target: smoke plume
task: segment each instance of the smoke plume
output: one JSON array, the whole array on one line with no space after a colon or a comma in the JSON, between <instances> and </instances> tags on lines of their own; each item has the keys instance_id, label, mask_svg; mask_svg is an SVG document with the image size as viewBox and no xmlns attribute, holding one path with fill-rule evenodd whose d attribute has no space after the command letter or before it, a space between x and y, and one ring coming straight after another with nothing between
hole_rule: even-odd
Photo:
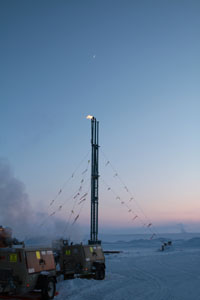
<instances>
[{"instance_id":1,"label":"smoke plume","mask_svg":"<svg viewBox=\"0 0 200 300\"><path fill-rule=\"evenodd\" d=\"M7 227L11 227L13 231L13 235L17 238L27 240L32 239L40 241L46 239L50 240L63 235L63 230L66 226L66 221L55 218L48 218L48 214L44 212L39 211L33 211L32 207L27 194L25 190L25 186L20 180L15 177L11 168L7 160L0 158L0 225ZM79 229L75 226L71 231L71 238L77 240L77 237L80 237ZM48 219L44 226L40 226L43 220Z\"/></svg>"},{"instance_id":2,"label":"smoke plume","mask_svg":"<svg viewBox=\"0 0 200 300\"><path fill-rule=\"evenodd\" d=\"M4 159L0 159L0 225L10 226L13 230L14 234L20 234L21 237L26 233L29 228L30 220L32 217L32 211L28 196L25 191L25 187L23 183L15 177L8 162Z\"/></svg>"}]
</instances>

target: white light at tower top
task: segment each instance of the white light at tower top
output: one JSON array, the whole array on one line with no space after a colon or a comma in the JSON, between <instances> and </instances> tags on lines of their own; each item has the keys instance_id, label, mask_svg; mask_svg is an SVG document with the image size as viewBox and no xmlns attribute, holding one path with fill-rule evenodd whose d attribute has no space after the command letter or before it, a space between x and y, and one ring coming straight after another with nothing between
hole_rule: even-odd
<instances>
[{"instance_id":1,"label":"white light at tower top","mask_svg":"<svg viewBox=\"0 0 200 300\"><path fill-rule=\"evenodd\" d=\"M89 115L85 118L90 119L92 119L95 118L91 115Z\"/></svg>"}]
</instances>

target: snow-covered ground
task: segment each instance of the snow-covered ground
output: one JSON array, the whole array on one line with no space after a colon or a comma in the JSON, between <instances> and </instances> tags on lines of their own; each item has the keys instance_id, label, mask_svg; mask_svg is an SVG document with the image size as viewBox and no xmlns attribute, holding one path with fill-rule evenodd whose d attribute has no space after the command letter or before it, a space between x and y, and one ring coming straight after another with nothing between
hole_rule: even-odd
<instances>
[{"instance_id":1,"label":"snow-covered ground","mask_svg":"<svg viewBox=\"0 0 200 300\"><path fill-rule=\"evenodd\" d=\"M200 299L200 236L193 236L184 236L172 238L173 243L171 247L163 252L158 251L162 244L161 240L136 239L132 240L124 238L124 241L107 242L103 243L104 250L118 250L123 251L119 254L114 254L106 255L106 278L102 281L98 281L91 279L81 279L77 278L72 280L58 282L57 289L59 293L55 300L62 300L66 299L75 300L123 300L173 300L196 300Z\"/></svg>"}]
</instances>

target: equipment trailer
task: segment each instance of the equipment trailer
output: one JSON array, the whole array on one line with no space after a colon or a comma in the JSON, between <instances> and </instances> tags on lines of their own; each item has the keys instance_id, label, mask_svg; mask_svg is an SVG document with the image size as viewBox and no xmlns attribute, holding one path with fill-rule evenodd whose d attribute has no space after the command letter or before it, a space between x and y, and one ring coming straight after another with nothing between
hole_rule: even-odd
<instances>
[{"instance_id":1,"label":"equipment trailer","mask_svg":"<svg viewBox=\"0 0 200 300\"><path fill-rule=\"evenodd\" d=\"M105 259L104 254L102 250L101 245L92 245L74 244L68 245L68 241L60 239L62 240L53 242L53 249L55 257L57 268L57 274L63 274L65 279L73 278L75 275L79 277L84 277L93 276L94 279L99 280L103 280L105 277Z\"/></svg>"},{"instance_id":2,"label":"equipment trailer","mask_svg":"<svg viewBox=\"0 0 200 300\"><path fill-rule=\"evenodd\" d=\"M0 227L0 288L0 299L7 296L22 299L24 295L39 289L43 300L49 300L54 298L56 290L56 274L55 263L52 249L48 248L24 248L21 244L17 245L12 245L12 239L11 235L7 236L6 232L6 228Z\"/></svg>"}]
</instances>

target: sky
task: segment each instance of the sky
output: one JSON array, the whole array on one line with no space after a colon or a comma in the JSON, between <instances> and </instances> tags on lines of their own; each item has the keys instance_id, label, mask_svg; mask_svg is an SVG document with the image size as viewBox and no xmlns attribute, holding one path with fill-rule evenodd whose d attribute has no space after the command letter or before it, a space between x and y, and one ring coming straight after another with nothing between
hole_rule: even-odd
<instances>
[{"instance_id":1,"label":"sky","mask_svg":"<svg viewBox=\"0 0 200 300\"><path fill-rule=\"evenodd\" d=\"M90 158L90 122L85 117L89 114L95 116L100 123L100 184L99 207L99 230L105 232L115 230L136 230L138 226L151 222L158 228L182 231L182 226L188 231L200 231L200 184L200 141L199 137L200 127L200 2L193 0L189 1L181 0L166 1L90 0L83 1L73 0L39 0L0 0L0 7L0 153L0 158L5 170L5 164L11 172L9 176L23 183L23 189L33 210L39 214L52 213L54 208L48 206L65 183L65 188L56 200L57 205L66 199L65 211L59 211L58 218L69 221L69 215L73 209L75 192L84 176L84 188L88 194L86 203L81 210L77 226L89 229L90 199L89 195L90 169L87 163ZM74 179L69 177L77 170ZM134 214L138 216L137 220L133 221ZM130 205L131 213L126 209ZM85 167L88 171L83 174Z\"/></svg>"}]
</instances>

